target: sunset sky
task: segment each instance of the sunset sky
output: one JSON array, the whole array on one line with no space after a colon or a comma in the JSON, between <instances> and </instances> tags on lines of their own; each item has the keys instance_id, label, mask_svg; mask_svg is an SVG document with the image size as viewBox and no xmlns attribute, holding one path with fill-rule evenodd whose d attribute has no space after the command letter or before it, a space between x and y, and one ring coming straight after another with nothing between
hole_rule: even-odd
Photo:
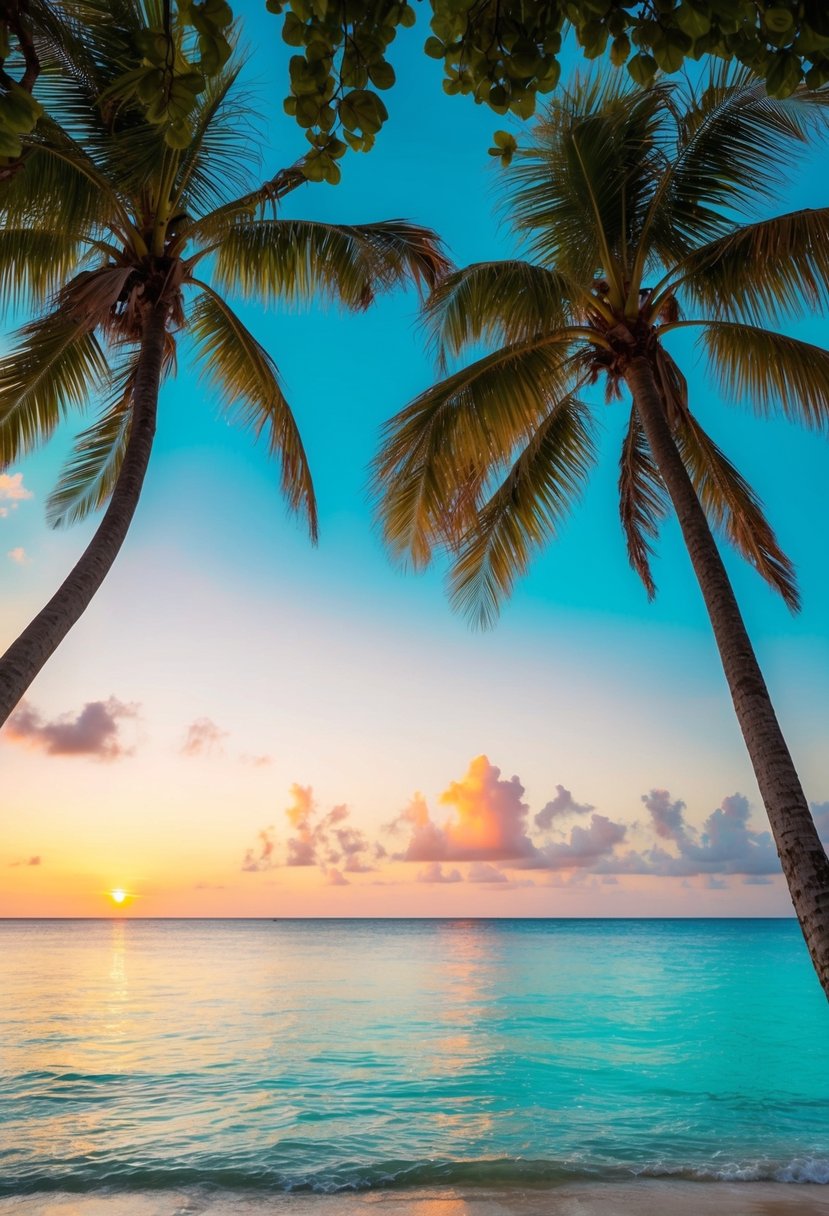
<instances>
[{"instance_id":1,"label":"sunset sky","mask_svg":"<svg viewBox=\"0 0 829 1216\"><path fill-rule=\"evenodd\" d=\"M120 913L139 916L444 915L788 915L791 908L690 565L673 524L665 527L655 569L660 594L652 605L626 561L615 496L617 457L625 409L607 408L602 461L562 540L540 557L491 633L474 633L447 607L440 569L416 577L389 565L372 522L366 472L382 422L432 381L414 294L397 293L359 317L313 307L300 314L240 305L240 313L278 362L308 451L320 505L321 541L314 550L279 500L278 471L246 432L229 428L182 358L179 378L164 388L157 444L138 514L114 571L0 737L3 830L0 836L0 916L93 916L113 913L112 889L128 892ZM675 342L701 420L758 490L800 577L804 609L796 619L747 566L725 556L807 794L829 836L826 439L722 403L689 340ZM440 67L422 55L421 29L403 32L392 56L400 82L388 99L392 117L370 156L348 154L340 187L308 186L290 195L283 214L354 222L404 216L437 229L457 264L510 255L516 249L496 213L501 168L486 154L498 117L439 90ZM76 419L40 452L0 475L0 649L13 639L54 590L81 551L95 523L55 533L44 525L44 503L81 422ZM263 115L266 175L300 156L306 141L280 108L287 76L278 20L249 0L235 5L252 51L245 77ZM793 174L778 211L826 201L827 158L815 151ZM818 319L780 326L806 340L825 343L825 323Z\"/></svg>"}]
</instances>

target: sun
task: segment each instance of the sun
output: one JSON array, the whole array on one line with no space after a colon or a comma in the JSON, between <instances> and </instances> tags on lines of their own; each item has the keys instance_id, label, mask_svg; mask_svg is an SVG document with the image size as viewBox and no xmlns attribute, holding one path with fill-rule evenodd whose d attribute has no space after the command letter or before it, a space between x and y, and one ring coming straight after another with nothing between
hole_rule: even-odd
<instances>
[{"instance_id":1,"label":"sun","mask_svg":"<svg viewBox=\"0 0 829 1216\"><path fill-rule=\"evenodd\" d=\"M126 901L127 893L121 888L116 888L110 891L110 898L117 904L120 905Z\"/></svg>"}]
</instances>

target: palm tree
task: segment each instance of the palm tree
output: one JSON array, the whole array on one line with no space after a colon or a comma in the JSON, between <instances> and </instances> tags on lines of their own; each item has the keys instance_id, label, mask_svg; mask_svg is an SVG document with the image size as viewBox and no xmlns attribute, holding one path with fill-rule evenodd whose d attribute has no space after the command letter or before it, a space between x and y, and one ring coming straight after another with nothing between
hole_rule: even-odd
<instances>
[{"instance_id":1,"label":"palm tree","mask_svg":"<svg viewBox=\"0 0 829 1216\"><path fill-rule=\"evenodd\" d=\"M663 82L644 92L613 79L578 81L555 100L514 169L510 219L532 259L477 263L445 277L428 301L424 314L442 364L472 344L487 343L493 351L430 388L388 423L373 472L384 534L391 551L423 567L437 550L449 553L451 602L480 625L489 625L538 548L554 537L594 465L596 415L579 394L600 379L611 402L626 387L632 400L619 471L620 512L630 560L652 598L655 590L648 559L661 521L673 505L707 608L729 687L795 906L819 980L829 996L829 867L711 530L719 530L795 611L798 595L793 568L778 544L755 493L691 412L685 378L668 348L667 336L681 328L697 327L724 392L822 430L829 424L829 352L763 327L769 318L825 305L829 297L829 208L801 211L758 222L748 220L751 202L770 197L829 100L825 94L801 91L787 100L773 100L749 76L723 70L697 89Z\"/></svg>"},{"instance_id":2,"label":"palm tree","mask_svg":"<svg viewBox=\"0 0 829 1216\"><path fill-rule=\"evenodd\" d=\"M103 402L96 420L83 431L47 507L53 524L70 523L109 503L93 539L56 594L0 659L0 726L87 605L115 559L134 515L154 440L159 386L173 372L182 333L228 415L260 436L281 463L281 486L290 509L303 515L313 540L318 532L314 490L303 446L273 359L231 309L225 293L263 300L302 301L315 292L352 309L366 309L380 291L408 281L432 288L447 265L433 232L398 219L354 226L278 218L275 202L304 178L294 167L251 189L255 161L250 110L234 91L239 69L231 64L208 77L182 126L172 130L124 87L132 64L141 62L153 0L116 0L102 6L108 20L86 28L86 54L74 53L41 76L39 94L47 111L26 143L23 167L0 191L0 291L2 298L41 312L18 332L12 353L0 361L0 470L49 437L64 416L97 397ZM167 31L172 57L182 56L182 34Z\"/></svg>"}]
</instances>

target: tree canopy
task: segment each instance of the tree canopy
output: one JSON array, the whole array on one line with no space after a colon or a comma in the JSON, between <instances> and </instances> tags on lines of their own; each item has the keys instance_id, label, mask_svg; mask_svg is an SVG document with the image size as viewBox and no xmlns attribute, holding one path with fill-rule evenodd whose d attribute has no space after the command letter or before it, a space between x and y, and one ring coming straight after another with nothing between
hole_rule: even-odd
<instances>
[{"instance_id":1,"label":"tree canopy","mask_svg":"<svg viewBox=\"0 0 829 1216\"><path fill-rule=\"evenodd\" d=\"M605 54L643 87L652 84L658 72L675 73L689 60L710 56L737 61L762 78L771 97L786 98L804 80L813 89L829 80L829 9L824 0L420 0L413 5L404 0L346 0L336 5L326 0L266 0L267 8L282 20L282 39L297 51L290 60L290 90L283 107L305 129L311 148L303 171L313 180L339 181L338 160L351 148L368 152L389 114L381 95L396 83L388 51L400 27L414 26L421 5L430 9L430 31L424 45L425 54L443 63L445 93L468 95L498 114L529 118L535 111L538 96L551 93L559 82L562 41L571 27L584 56L593 60ZM507 160L514 148L513 136L500 131L491 152Z\"/></svg>"},{"instance_id":2,"label":"tree canopy","mask_svg":"<svg viewBox=\"0 0 829 1216\"><path fill-rule=\"evenodd\" d=\"M368 152L389 115L383 96L397 80L388 52L400 28L415 26L420 8L430 16L424 53L443 63L445 93L468 95L498 114L531 118L539 98L552 92L560 80L562 43L570 29L587 60L605 55L642 87L650 85L659 73L677 73L687 61L710 56L737 61L764 80L770 97L788 97L803 80L812 89L829 81L829 8L824 0L413 0L341 0L265 0L266 6L281 22L281 38L297 52L291 56L285 109L304 130L310 146L302 160L303 178L335 184L340 178L339 162L349 148ZM190 116L207 80L225 63L230 52L229 31L235 13L226 0L148 0L148 26L141 65L132 65L120 88L153 103L148 116L164 126L168 145L187 145ZM42 110L33 93L40 70L37 45L45 38L54 45L77 22L108 14L106 0L0 0L0 175L14 170L21 151L21 137L32 131ZM192 30L187 62L171 55L170 20ZM512 134L499 130L490 152L508 162L516 146Z\"/></svg>"}]
</instances>

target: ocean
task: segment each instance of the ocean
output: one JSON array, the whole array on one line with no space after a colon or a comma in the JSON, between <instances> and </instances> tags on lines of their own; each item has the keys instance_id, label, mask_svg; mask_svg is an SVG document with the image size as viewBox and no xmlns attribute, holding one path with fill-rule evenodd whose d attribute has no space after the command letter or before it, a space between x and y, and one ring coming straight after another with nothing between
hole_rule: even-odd
<instances>
[{"instance_id":1,"label":"ocean","mask_svg":"<svg viewBox=\"0 0 829 1216\"><path fill-rule=\"evenodd\" d=\"M647 1179L829 1183L829 1007L814 977L796 922L788 920L514 920L116 921L0 921L0 1198L3 1210L16 1198L39 1196L179 1193L248 1198L286 1193L453 1187L538 1188Z\"/></svg>"}]
</instances>

